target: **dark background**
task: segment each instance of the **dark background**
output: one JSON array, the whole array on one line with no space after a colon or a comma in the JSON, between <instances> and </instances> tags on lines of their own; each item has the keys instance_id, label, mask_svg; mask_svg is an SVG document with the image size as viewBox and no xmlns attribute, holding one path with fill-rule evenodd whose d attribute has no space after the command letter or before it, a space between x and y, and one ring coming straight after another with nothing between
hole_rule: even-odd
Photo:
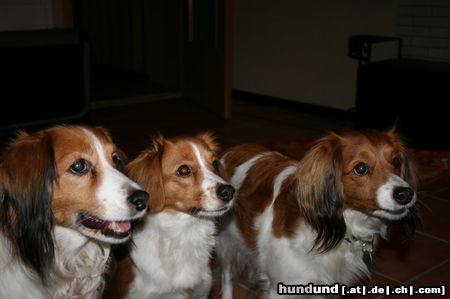
<instances>
[{"instance_id":1,"label":"dark background","mask_svg":"<svg viewBox=\"0 0 450 299\"><path fill-rule=\"evenodd\" d=\"M121 106L126 113L130 105L178 99L183 105L204 109L219 119L231 118L231 103L227 105L229 113L214 108L212 97L200 100L199 91L193 96L189 89L193 86L206 94L212 89L228 96L230 102L232 89L236 100L244 100L259 104L267 103L316 115L332 116L358 128L370 127L384 129L395 125L416 149L448 150L450 140L447 102L450 96L450 73L448 49L449 6L442 1L423 3L411 1L381 1L377 4L366 2L336 4L330 1L314 4L298 1L278 5L264 1L223 2L230 3L230 25L222 19L220 1L193 0L191 7L179 0L90 1L86 0L38 1L28 0L18 4L11 0L0 4L3 18L0 24L0 97L4 107L1 112L0 127L5 136L21 128L31 130L57 123L93 123L92 110ZM231 48L230 53L220 60L226 66L225 71L200 58L206 55L190 48L193 39L205 47L218 49ZM361 41L358 55L350 55L349 39L356 35L399 37L403 43ZM218 31L221 27L231 38L230 45L220 44ZM227 82L224 89L214 87L215 82L226 82L228 78L219 75L225 72L234 78L232 83ZM211 71L220 74L211 80ZM189 23L189 14L195 17Z\"/></svg>"}]
</instances>

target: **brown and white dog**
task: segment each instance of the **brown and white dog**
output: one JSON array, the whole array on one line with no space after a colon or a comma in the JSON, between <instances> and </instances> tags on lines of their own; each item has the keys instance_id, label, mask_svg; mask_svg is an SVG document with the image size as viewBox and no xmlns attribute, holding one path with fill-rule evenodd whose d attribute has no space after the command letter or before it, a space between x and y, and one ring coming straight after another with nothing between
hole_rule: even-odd
<instances>
[{"instance_id":1,"label":"brown and white dog","mask_svg":"<svg viewBox=\"0 0 450 299\"><path fill-rule=\"evenodd\" d=\"M111 286L116 289L109 292L113 295L122 298L207 298L211 288L211 277L210 260L215 241L215 227L214 218L227 212L233 204L234 188L218 175L218 161L215 156L217 146L210 134L200 134L194 137L184 137L168 139L161 137L155 138L152 146L127 165L127 174L147 190L152 199L149 205L149 212L141 225L137 227L133 235L134 245L131 249L130 257L119 262Z\"/></svg>"},{"instance_id":2,"label":"brown and white dog","mask_svg":"<svg viewBox=\"0 0 450 299\"><path fill-rule=\"evenodd\" d=\"M389 221L402 219L415 228L414 206L417 200L413 173L407 149L401 139L394 132L362 131L346 133L342 135L331 134L321 139L309 150L301 161L296 161L258 145L242 145L231 148L223 155L221 162L238 194L233 215L219 235L217 249L222 271L222 298L232 298L232 277L244 268L254 275L251 279L262 284L264 298L277 298L292 291L287 285L306 286L311 283L316 285L353 284L370 273L373 251L379 237L385 238Z\"/></svg>"},{"instance_id":3,"label":"brown and white dog","mask_svg":"<svg viewBox=\"0 0 450 299\"><path fill-rule=\"evenodd\" d=\"M123 167L121 153L113 143L107 131L99 127L67 126L57 126L31 134L22 132L8 145L1 156L0 171L0 298L98 298L102 293L104 282L103 276L108 264L110 245L128 241L131 236L130 220L140 218L146 213L148 194L122 173Z\"/></svg>"}]
</instances>

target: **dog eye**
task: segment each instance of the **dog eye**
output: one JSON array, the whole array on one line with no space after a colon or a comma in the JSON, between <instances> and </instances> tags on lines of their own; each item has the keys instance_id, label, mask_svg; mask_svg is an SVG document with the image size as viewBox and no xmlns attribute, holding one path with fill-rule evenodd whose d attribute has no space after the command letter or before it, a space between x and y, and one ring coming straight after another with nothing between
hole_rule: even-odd
<instances>
[{"instance_id":1,"label":"dog eye","mask_svg":"<svg viewBox=\"0 0 450 299\"><path fill-rule=\"evenodd\" d=\"M112 160L118 170L122 172L124 171L124 165L122 160L118 154L117 153L113 153L112 158Z\"/></svg>"},{"instance_id":2,"label":"dog eye","mask_svg":"<svg viewBox=\"0 0 450 299\"><path fill-rule=\"evenodd\" d=\"M84 159L80 159L78 160L70 166L69 171L74 174L77 175L82 175L88 172L90 168L89 165L89 163Z\"/></svg>"},{"instance_id":3,"label":"dog eye","mask_svg":"<svg viewBox=\"0 0 450 299\"><path fill-rule=\"evenodd\" d=\"M212 164L215 170L216 168L217 172L219 170L219 166L220 162L218 160L214 160L212 163Z\"/></svg>"},{"instance_id":4,"label":"dog eye","mask_svg":"<svg viewBox=\"0 0 450 299\"><path fill-rule=\"evenodd\" d=\"M359 176L363 176L367 174L369 170L369 166L363 162L360 162L355 166L353 170L356 175Z\"/></svg>"},{"instance_id":5,"label":"dog eye","mask_svg":"<svg viewBox=\"0 0 450 299\"><path fill-rule=\"evenodd\" d=\"M192 169L187 165L183 165L179 167L177 171L177 175L181 177L189 177L192 173Z\"/></svg>"},{"instance_id":6,"label":"dog eye","mask_svg":"<svg viewBox=\"0 0 450 299\"><path fill-rule=\"evenodd\" d=\"M394 157L392 161L392 163L395 169L400 169L401 163L400 159L398 157Z\"/></svg>"}]
</instances>

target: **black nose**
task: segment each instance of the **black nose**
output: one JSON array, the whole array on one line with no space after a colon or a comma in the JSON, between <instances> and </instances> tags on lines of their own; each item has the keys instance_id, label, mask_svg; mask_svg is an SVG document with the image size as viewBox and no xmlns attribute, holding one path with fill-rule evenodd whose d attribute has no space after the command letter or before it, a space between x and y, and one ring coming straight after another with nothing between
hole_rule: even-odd
<instances>
[{"instance_id":1,"label":"black nose","mask_svg":"<svg viewBox=\"0 0 450 299\"><path fill-rule=\"evenodd\" d=\"M128 196L127 200L137 209L135 210L141 211L147 208L147 202L149 198L149 197L148 193L142 190L136 190Z\"/></svg>"},{"instance_id":2,"label":"black nose","mask_svg":"<svg viewBox=\"0 0 450 299\"><path fill-rule=\"evenodd\" d=\"M403 205L408 203L412 200L414 193L414 192L411 188L407 187L396 187L393 192L393 196L394 198L398 203Z\"/></svg>"},{"instance_id":3,"label":"black nose","mask_svg":"<svg viewBox=\"0 0 450 299\"><path fill-rule=\"evenodd\" d=\"M217 190L217 195L222 201L227 202L231 201L233 197L235 190L233 186L229 185L221 185Z\"/></svg>"}]
</instances>

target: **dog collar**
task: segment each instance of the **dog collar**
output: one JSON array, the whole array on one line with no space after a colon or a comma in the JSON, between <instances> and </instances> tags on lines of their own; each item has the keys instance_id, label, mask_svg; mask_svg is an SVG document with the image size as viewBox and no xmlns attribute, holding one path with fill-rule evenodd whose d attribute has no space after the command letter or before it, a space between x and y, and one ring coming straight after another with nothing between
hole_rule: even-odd
<instances>
[{"instance_id":1,"label":"dog collar","mask_svg":"<svg viewBox=\"0 0 450 299\"><path fill-rule=\"evenodd\" d=\"M373 263L373 248L374 236L373 236L369 239L363 239L359 237L357 237L352 234L351 236L345 238L345 240L349 242L350 243L360 242L362 246L362 259L369 271L371 270Z\"/></svg>"}]
</instances>

